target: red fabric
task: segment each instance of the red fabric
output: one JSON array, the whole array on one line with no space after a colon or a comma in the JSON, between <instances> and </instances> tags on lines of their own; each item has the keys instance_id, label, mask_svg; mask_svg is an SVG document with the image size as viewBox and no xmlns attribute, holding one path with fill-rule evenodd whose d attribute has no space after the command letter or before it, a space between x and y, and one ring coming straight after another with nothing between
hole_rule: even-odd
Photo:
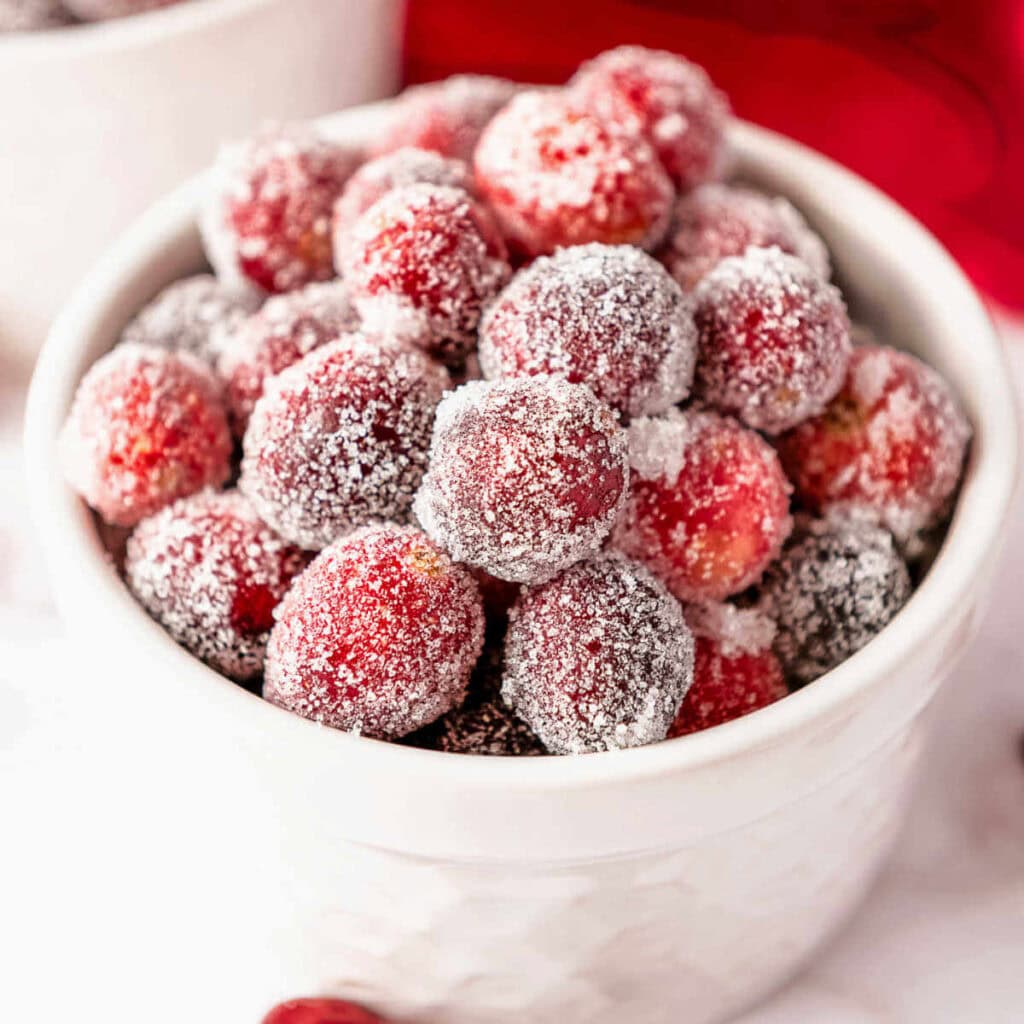
<instances>
[{"instance_id":1,"label":"red fabric","mask_svg":"<svg viewBox=\"0 0 1024 1024\"><path fill-rule=\"evenodd\" d=\"M854 4L830 4L815 0L518 0L514 5L493 0L410 0L406 25L406 79L420 82L464 70L546 82L563 81L580 60L624 41L673 49L701 63L728 93L738 114L805 142L865 175L913 212L945 242L981 287L1003 302L1024 310L1024 0L867 0Z\"/></svg>"}]
</instances>

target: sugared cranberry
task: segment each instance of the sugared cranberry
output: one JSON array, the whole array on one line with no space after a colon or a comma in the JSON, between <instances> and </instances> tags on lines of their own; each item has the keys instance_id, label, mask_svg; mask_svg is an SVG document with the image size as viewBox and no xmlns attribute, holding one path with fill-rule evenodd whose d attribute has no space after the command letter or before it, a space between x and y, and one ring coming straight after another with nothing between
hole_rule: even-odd
<instances>
[{"instance_id":1,"label":"sugared cranberry","mask_svg":"<svg viewBox=\"0 0 1024 1024\"><path fill-rule=\"evenodd\" d=\"M625 125L649 141L677 186L684 190L717 176L723 162L726 126L731 112L725 95L715 87L703 68L675 54L636 46L622 46L604 53L582 65L570 83L569 89L590 109L606 120Z\"/></svg>"},{"instance_id":2,"label":"sugared cranberry","mask_svg":"<svg viewBox=\"0 0 1024 1024\"><path fill-rule=\"evenodd\" d=\"M458 364L476 345L476 331L484 304L494 297L510 275L504 246L484 212L463 189L421 184L394 189L372 206L352 228L340 268L367 328L400 335L446 361Z\"/></svg>"},{"instance_id":3,"label":"sugared cranberry","mask_svg":"<svg viewBox=\"0 0 1024 1024\"><path fill-rule=\"evenodd\" d=\"M384 1019L357 1005L346 1001L329 998L306 998L290 1000L277 1006L264 1017L262 1024L389 1024Z\"/></svg>"},{"instance_id":4,"label":"sugared cranberry","mask_svg":"<svg viewBox=\"0 0 1024 1024\"><path fill-rule=\"evenodd\" d=\"M255 290L229 286L210 274L199 274L175 282L165 288L138 313L122 332L122 343L152 345L172 351L190 352L212 365L216 358L216 337L220 331L232 329L261 306L259 294Z\"/></svg>"},{"instance_id":5,"label":"sugared cranberry","mask_svg":"<svg viewBox=\"0 0 1024 1024\"><path fill-rule=\"evenodd\" d=\"M685 616L696 638L693 682L676 715L668 736L675 737L697 732L742 716L777 701L788 694L782 668L771 647L775 632L774 622L755 609L741 609L726 603L687 607Z\"/></svg>"},{"instance_id":6,"label":"sugared cranberry","mask_svg":"<svg viewBox=\"0 0 1024 1024\"><path fill-rule=\"evenodd\" d=\"M932 369L909 354L884 346L866 345L854 350L844 386L822 414L779 438L778 446L784 465L802 502L816 512L838 511L852 513L884 525L911 554L915 554L922 533L940 522L958 485L972 429L946 382Z\"/></svg>"},{"instance_id":7,"label":"sugared cranberry","mask_svg":"<svg viewBox=\"0 0 1024 1024\"><path fill-rule=\"evenodd\" d=\"M405 89L393 103L390 120L374 150L378 155L406 147L415 147L467 161L471 158L481 133L491 119L521 87L504 79L478 75L457 75L447 79Z\"/></svg>"},{"instance_id":8,"label":"sugared cranberry","mask_svg":"<svg viewBox=\"0 0 1024 1024\"><path fill-rule=\"evenodd\" d=\"M95 363L80 384L61 436L63 462L68 481L107 522L129 527L181 497L187 496L209 485L220 486L228 477L232 444L219 388L207 366L190 354L124 343Z\"/></svg>"},{"instance_id":9,"label":"sugared cranberry","mask_svg":"<svg viewBox=\"0 0 1024 1024\"><path fill-rule=\"evenodd\" d=\"M748 425L771 434L781 432L822 411L842 385L851 351L849 320L839 291L822 279L802 261L775 248L749 248L744 255L723 260L702 279L693 293L700 346L695 392L699 398L720 411L736 415Z\"/></svg>"},{"instance_id":10,"label":"sugared cranberry","mask_svg":"<svg viewBox=\"0 0 1024 1024\"><path fill-rule=\"evenodd\" d=\"M333 226L335 261L340 265L352 228L362 215L381 198L394 189L416 184L427 184L459 188L470 193L473 188L472 175L468 164L461 160L445 157L433 151L411 147L406 147L373 159L360 167L347 182L334 207Z\"/></svg>"},{"instance_id":11,"label":"sugared cranberry","mask_svg":"<svg viewBox=\"0 0 1024 1024\"><path fill-rule=\"evenodd\" d=\"M238 436L243 435L253 408L263 392L265 382L315 349L357 329L359 318L350 300L346 285L340 281L309 284L300 290L269 298L259 312L233 327L218 333L219 360L218 371L225 384L226 399L234 430Z\"/></svg>"},{"instance_id":12,"label":"sugared cranberry","mask_svg":"<svg viewBox=\"0 0 1024 1024\"><path fill-rule=\"evenodd\" d=\"M297 580L278 609L268 647L264 696L275 704L324 724L381 738L401 737L437 719L461 701L483 641L484 616L479 590L468 569L455 564L418 529L389 524L363 527L326 548Z\"/></svg>"},{"instance_id":13,"label":"sugared cranberry","mask_svg":"<svg viewBox=\"0 0 1024 1024\"><path fill-rule=\"evenodd\" d=\"M470 382L446 397L438 408L427 474L416 497L414 512L428 533L456 559L506 580L538 582L596 551L606 536L624 500L628 485L626 436L608 407L596 400L589 388L548 377L528 377L498 382Z\"/></svg>"},{"instance_id":14,"label":"sugared cranberry","mask_svg":"<svg viewBox=\"0 0 1024 1024\"><path fill-rule=\"evenodd\" d=\"M630 460L633 473L632 492L612 537L615 545L647 565L681 601L720 600L753 584L777 555L791 527L788 504L790 488L774 451L760 436L728 418L705 412L676 412L663 418L638 419L630 428Z\"/></svg>"},{"instance_id":15,"label":"sugared cranberry","mask_svg":"<svg viewBox=\"0 0 1024 1024\"><path fill-rule=\"evenodd\" d=\"M825 280L830 276L830 263L827 248L819 236L811 230L799 212L783 197L771 197L748 188L714 183L704 185L680 197L674 207L671 227L659 257L678 283L689 291L724 258L742 255L748 247L776 247L800 258Z\"/></svg>"},{"instance_id":16,"label":"sugared cranberry","mask_svg":"<svg viewBox=\"0 0 1024 1024\"><path fill-rule=\"evenodd\" d=\"M332 207L358 162L358 153L297 126L267 131L252 140L223 148L213 172L213 184L203 207L200 223L207 255L219 277L230 283L249 282L269 292L287 292L310 282L327 280L334 276L331 231Z\"/></svg>"},{"instance_id":17,"label":"sugared cranberry","mask_svg":"<svg viewBox=\"0 0 1024 1024\"><path fill-rule=\"evenodd\" d=\"M126 578L139 601L176 641L221 673L242 682L261 674L266 643L273 623L273 610L308 560L303 552L285 542L259 520L248 501L236 492L218 493L207 491L181 500L139 524L127 544Z\"/></svg>"},{"instance_id":18,"label":"sugared cranberry","mask_svg":"<svg viewBox=\"0 0 1024 1024\"><path fill-rule=\"evenodd\" d=\"M586 383L598 398L629 416L661 412L687 397L698 350L691 310L678 286L655 260L635 247L592 244L559 250L554 256L538 259L516 276L489 309L480 328L480 359L485 376L491 379L541 374L556 375L575 383Z\"/></svg>"},{"instance_id":19,"label":"sugared cranberry","mask_svg":"<svg viewBox=\"0 0 1024 1024\"><path fill-rule=\"evenodd\" d=\"M506 641L502 697L553 753L569 754L638 746L664 739L693 677L693 640L678 602L642 567L617 552L603 552L570 568L540 586L526 588L512 611Z\"/></svg>"},{"instance_id":20,"label":"sugared cranberry","mask_svg":"<svg viewBox=\"0 0 1024 1024\"><path fill-rule=\"evenodd\" d=\"M263 519L287 539L307 549L319 549L351 529L376 519L404 518L424 472L435 409L447 384L447 373L421 352L377 338L352 333L316 350L269 381L254 409L243 442L243 457L239 485Z\"/></svg>"},{"instance_id":21,"label":"sugared cranberry","mask_svg":"<svg viewBox=\"0 0 1024 1024\"><path fill-rule=\"evenodd\" d=\"M511 246L526 257L552 253L556 248L593 242L633 244L652 250L660 241L667 225L674 192L671 183L652 149L636 132L588 112L566 94L554 92L529 92L518 95L494 118L481 139L474 158L478 188L491 205Z\"/></svg>"},{"instance_id":22,"label":"sugared cranberry","mask_svg":"<svg viewBox=\"0 0 1024 1024\"><path fill-rule=\"evenodd\" d=\"M909 598L911 589L909 573L888 532L865 522L833 520L803 523L780 558L766 573L761 593L761 609L777 623L774 648L789 678L797 685L808 683L850 657L886 626Z\"/></svg>"}]
</instances>

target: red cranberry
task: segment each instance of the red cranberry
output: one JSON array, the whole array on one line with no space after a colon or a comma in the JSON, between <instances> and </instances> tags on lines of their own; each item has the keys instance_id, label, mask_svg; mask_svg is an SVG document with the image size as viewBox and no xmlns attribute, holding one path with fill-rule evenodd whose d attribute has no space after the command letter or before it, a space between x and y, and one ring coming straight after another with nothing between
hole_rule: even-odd
<instances>
[{"instance_id":1,"label":"red cranberry","mask_svg":"<svg viewBox=\"0 0 1024 1024\"><path fill-rule=\"evenodd\" d=\"M231 438L217 383L204 363L186 353L175 353L149 346L122 344L94 364L80 384L60 439L67 480L108 523L129 527L181 497L226 480L230 472Z\"/></svg>"},{"instance_id":2,"label":"red cranberry","mask_svg":"<svg viewBox=\"0 0 1024 1024\"><path fill-rule=\"evenodd\" d=\"M822 411L841 387L851 351L850 326L840 293L800 260L777 249L750 248L741 256L724 259L702 279L693 293L700 346L695 392L704 402L723 412L734 414L753 428L776 434Z\"/></svg>"},{"instance_id":3,"label":"red cranberry","mask_svg":"<svg viewBox=\"0 0 1024 1024\"><path fill-rule=\"evenodd\" d=\"M279 607L268 647L264 696L275 704L323 724L380 738L401 737L431 722L460 703L483 642L484 615L478 587L468 570L454 563L418 529L387 524L363 527L326 548L297 580Z\"/></svg>"},{"instance_id":4,"label":"red cranberry","mask_svg":"<svg viewBox=\"0 0 1024 1024\"><path fill-rule=\"evenodd\" d=\"M491 379L541 374L561 376L572 382L588 384L597 397L628 416L660 412L687 397L697 353L696 333L690 308L677 285L654 259L634 247L591 244L561 250L551 257L539 258L514 278L487 312L481 327L480 357L485 376Z\"/></svg>"},{"instance_id":5,"label":"red cranberry","mask_svg":"<svg viewBox=\"0 0 1024 1024\"><path fill-rule=\"evenodd\" d=\"M623 502L628 484L626 437L610 409L595 399L589 388L546 377L530 377L498 382L469 382L447 397L438 408L428 470L413 510L426 531L457 560L482 569L502 579L533 583L545 579L600 548Z\"/></svg>"},{"instance_id":6,"label":"red cranberry","mask_svg":"<svg viewBox=\"0 0 1024 1024\"><path fill-rule=\"evenodd\" d=\"M780 549L791 527L788 505L790 488L773 449L757 434L745 429L733 420L710 413L690 412L636 421L630 428L630 459L633 472L632 492L613 535L614 544L648 566L681 601L720 600L755 583Z\"/></svg>"},{"instance_id":7,"label":"red cranberry","mask_svg":"<svg viewBox=\"0 0 1024 1024\"><path fill-rule=\"evenodd\" d=\"M529 92L520 94L499 113L484 132L474 158L478 189L490 204L508 240L517 252L530 257L553 252L556 248L593 242L634 244L651 250L660 242L668 223L674 188L652 149L633 131L588 112L562 92Z\"/></svg>"},{"instance_id":8,"label":"red cranberry","mask_svg":"<svg viewBox=\"0 0 1024 1024\"><path fill-rule=\"evenodd\" d=\"M262 1024L389 1024L384 1019L357 1005L343 1000L328 998L307 998L293 1000L280 1004L264 1017Z\"/></svg>"}]
</instances>

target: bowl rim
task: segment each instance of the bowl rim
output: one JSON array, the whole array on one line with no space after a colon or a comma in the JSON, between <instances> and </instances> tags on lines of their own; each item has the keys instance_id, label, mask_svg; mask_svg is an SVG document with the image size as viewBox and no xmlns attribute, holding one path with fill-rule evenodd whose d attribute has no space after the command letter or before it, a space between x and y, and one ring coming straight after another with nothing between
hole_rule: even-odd
<instances>
[{"instance_id":1,"label":"bowl rim","mask_svg":"<svg viewBox=\"0 0 1024 1024\"><path fill-rule=\"evenodd\" d=\"M617 784L698 769L777 744L816 720L824 719L905 665L919 647L929 641L995 559L1015 489L1018 463L1018 428L1014 394L998 335L972 285L942 245L906 211L862 178L813 150L764 128L737 121L730 139L740 151L780 160L827 178L830 199L838 203L847 196L883 215L888 226L941 279L941 303L958 305L960 317L969 319L976 385L982 392L974 419L974 446L955 514L937 560L893 622L860 651L812 684L761 710L705 731L647 746L571 757L501 758L450 754L364 738L322 726L274 706L213 671L176 644L136 603L101 549L91 519L63 482L55 441L78 379L67 356L89 344L104 316L143 261L169 249L193 228L205 175L197 175L153 206L106 252L55 321L37 362L27 402L24 450L35 522L46 532L51 584L58 589L62 572L86 573L112 634L129 631L134 644L152 644L153 663L167 664L176 686L194 686L207 704L218 700L237 718L239 733L251 727L258 743L319 745L316 756L341 761L361 772L413 772L445 787L532 791ZM386 107L385 103L353 108L350 115L363 120ZM332 132L342 131L350 112L321 119Z\"/></svg>"}]
</instances>

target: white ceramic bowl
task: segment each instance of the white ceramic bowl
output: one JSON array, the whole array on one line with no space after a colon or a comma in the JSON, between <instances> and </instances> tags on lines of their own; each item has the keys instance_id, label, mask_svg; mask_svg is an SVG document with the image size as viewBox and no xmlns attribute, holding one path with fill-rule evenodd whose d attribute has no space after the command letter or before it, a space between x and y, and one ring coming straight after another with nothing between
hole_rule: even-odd
<instances>
[{"instance_id":1,"label":"white ceramic bowl","mask_svg":"<svg viewBox=\"0 0 1024 1024\"><path fill-rule=\"evenodd\" d=\"M209 163L220 140L246 134L264 120L308 117L389 94L397 81L397 0L191 0L186 3L119 20L56 30L0 36L0 354L35 355L50 323L94 258L152 201Z\"/></svg>"},{"instance_id":2,"label":"white ceramic bowl","mask_svg":"<svg viewBox=\"0 0 1024 1024\"><path fill-rule=\"evenodd\" d=\"M42 354L31 393L26 444L36 516L48 549L55 591L99 703L95 743L123 774L127 765L145 799L116 798L112 897L104 903L130 933L98 951L105 963L131 964L121 978L160 988L161 1020L185 1020L195 992L204 992L204 1019L251 1024L280 997L321 993L351 995L405 1020L450 1024L670 1024L718 1021L757 999L795 971L858 902L890 845L907 799L922 738L922 712L968 640L987 589L1016 473L1016 421L1000 347L982 307L963 275L931 236L879 192L831 162L771 133L740 123L734 137L743 176L792 198L829 242L841 282L856 314L933 364L952 382L975 423L975 439L963 492L944 549L924 583L888 630L826 677L768 709L701 734L640 749L575 758L473 759L388 745L324 729L267 704L208 670L175 645L141 612L106 562L85 508L62 483L54 443L77 382L134 311L161 286L203 263L194 223L201 182L195 180L150 211L108 254L59 319ZM348 136L371 130L380 113L372 109L332 119L331 129ZM136 919L123 909L142 888L144 912ZM113 1013L118 987L103 994Z\"/></svg>"}]
</instances>

